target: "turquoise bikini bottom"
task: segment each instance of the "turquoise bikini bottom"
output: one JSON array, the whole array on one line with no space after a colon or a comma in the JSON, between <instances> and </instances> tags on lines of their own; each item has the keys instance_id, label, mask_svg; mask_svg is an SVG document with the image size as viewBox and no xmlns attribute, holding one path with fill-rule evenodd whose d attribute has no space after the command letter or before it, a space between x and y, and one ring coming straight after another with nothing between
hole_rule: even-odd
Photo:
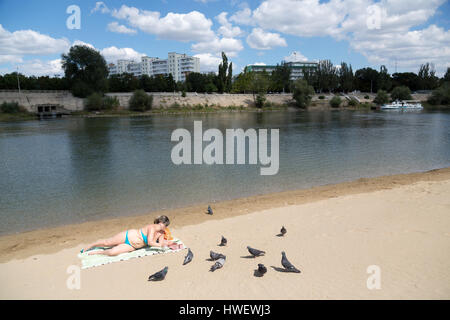
<instances>
[{"instance_id":1,"label":"turquoise bikini bottom","mask_svg":"<svg viewBox=\"0 0 450 320\"><path fill-rule=\"evenodd\" d=\"M144 241L147 246L148 246L148 241L147 236L145 236L142 230L142 228L140 231ZM126 232L126 236L125 241L124 243L134 248L131 244L128 239L128 229Z\"/></svg>"}]
</instances>

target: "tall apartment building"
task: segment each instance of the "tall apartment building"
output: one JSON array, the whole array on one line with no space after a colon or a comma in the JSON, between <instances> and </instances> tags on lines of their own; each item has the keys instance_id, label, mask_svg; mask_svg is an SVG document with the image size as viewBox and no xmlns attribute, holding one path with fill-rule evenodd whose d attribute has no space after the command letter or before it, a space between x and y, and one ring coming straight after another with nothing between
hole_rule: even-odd
<instances>
[{"instance_id":1,"label":"tall apartment building","mask_svg":"<svg viewBox=\"0 0 450 320\"><path fill-rule=\"evenodd\" d=\"M189 56L185 54L179 54L174 52L168 53L168 59L161 59L152 57L144 56L141 58L141 62L136 62L132 60L118 60L116 64L109 64L109 75L120 74L127 72L137 76L145 75L152 76L161 74L164 75L172 74L175 81L186 81L186 74L193 72L200 72L200 58Z\"/></svg>"}]
</instances>

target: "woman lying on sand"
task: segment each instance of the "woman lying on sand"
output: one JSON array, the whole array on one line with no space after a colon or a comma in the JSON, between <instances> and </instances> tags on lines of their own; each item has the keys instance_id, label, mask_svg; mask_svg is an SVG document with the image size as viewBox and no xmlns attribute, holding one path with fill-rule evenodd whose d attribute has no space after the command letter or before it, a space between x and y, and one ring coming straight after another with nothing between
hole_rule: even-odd
<instances>
[{"instance_id":1,"label":"woman lying on sand","mask_svg":"<svg viewBox=\"0 0 450 320\"><path fill-rule=\"evenodd\" d=\"M155 219L153 224L148 225L140 229L139 231L135 229L131 229L119 233L111 238L103 239L93 243L86 248L86 251L94 247L110 247L112 248L102 251L102 250L90 252L88 253L89 255L100 254L111 256L115 256L122 253L131 252L146 246L157 247L168 247L173 250L181 249L183 245L179 245L172 241L165 239L166 229L170 223L169 218L163 215ZM80 252L84 252L84 249Z\"/></svg>"}]
</instances>

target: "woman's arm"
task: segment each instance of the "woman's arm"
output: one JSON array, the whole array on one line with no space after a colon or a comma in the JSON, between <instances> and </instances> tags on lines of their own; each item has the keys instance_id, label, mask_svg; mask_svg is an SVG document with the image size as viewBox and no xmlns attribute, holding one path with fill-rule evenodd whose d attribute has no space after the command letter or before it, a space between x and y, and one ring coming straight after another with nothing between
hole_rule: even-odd
<instances>
[{"instance_id":1,"label":"woman's arm","mask_svg":"<svg viewBox=\"0 0 450 320\"><path fill-rule=\"evenodd\" d=\"M151 226L150 231L148 238L148 245L154 247L163 247L164 245L163 241L160 241L158 244L157 240L160 238L155 239L155 231L153 227L152 228Z\"/></svg>"}]
</instances>

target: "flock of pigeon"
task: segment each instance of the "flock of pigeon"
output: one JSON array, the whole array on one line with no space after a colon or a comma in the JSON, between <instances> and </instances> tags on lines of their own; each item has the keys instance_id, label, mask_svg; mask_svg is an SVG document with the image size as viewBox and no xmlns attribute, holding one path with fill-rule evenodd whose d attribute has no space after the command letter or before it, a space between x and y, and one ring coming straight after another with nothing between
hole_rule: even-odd
<instances>
[{"instance_id":1,"label":"flock of pigeon","mask_svg":"<svg viewBox=\"0 0 450 320\"><path fill-rule=\"evenodd\" d=\"M211 266L210 271L214 272L214 271L223 267L225 263L226 257L225 255L211 251L210 252L210 261L215 261L214 265ZM284 268L284 272L300 273L301 271L291 264L287 258L285 252L281 252L282 256L281 263ZM159 281L164 280L168 271L167 265L165 268L149 276L148 281ZM254 258L265 255L265 251L260 250L247 246L247 248L252 257ZM267 272L267 268L262 264L258 264L258 267L254 275L257 277L261 277ZM194 255L193 254L190 247L186 256L182 264L185 265L192 261ZM227 240L223 235L219 246L227 246ZM284 236L287 232L286 228L283 226L280 231L280 234L277 236ZM212 208L208 205L207 213L211 215L213 214Z\"/></svg>"}]
</instances>

